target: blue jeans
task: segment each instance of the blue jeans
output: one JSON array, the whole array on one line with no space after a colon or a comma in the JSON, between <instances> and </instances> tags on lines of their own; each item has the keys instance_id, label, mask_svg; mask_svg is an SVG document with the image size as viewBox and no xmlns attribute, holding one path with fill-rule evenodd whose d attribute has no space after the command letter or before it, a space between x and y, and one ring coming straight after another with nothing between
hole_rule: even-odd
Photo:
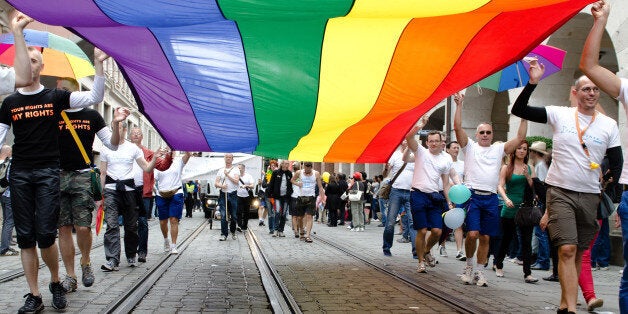
<instances>
[{"instance_id":1,"label":"blue jeans","mask_svg":"<svg viewBox=\"0 0 628 314\"><path fill-rule=\"evenodd\" d=\"M546 232L542 230L539 226L534 226L534 233L538 240L538 248L536 264L543 269L549 269L550 265L550 258L549 260L550 251L549 240Z\"/></svg>"},{"instance_id":2,"label":"blue jeans","mask_svg":"<svg viewBox=\"0 0 628 314\"><path fill-rule=\"evenodd\" d=\"M403 209L407 210L408 224L404 229L409 231L410 240L412 245L412 254L415 255L416 249L415 245L416 231L412 227L412 218L409 210L410 208L410 190L407 190L392 188L388 202L388 213L384 231L383 234L383 244L382 248L384 252L389 252L393 244L395 220L400 211Z\"/></svg>"},{"instance_id":3,"label":"blue jeans","mask_svg":"<svg viewBox=\"0 0 628 314\"><path fill-rule=\"evenodd\" d=\"M628 313L628 191L624 191L622 195L621 200L617 212L621 220L621 223L623 246L624 270L623 271L619 292L619 305L621 313Z\"/></svg>"},{"instance_id":4,"label":"blue jeans","mask_svg":"<svg viewBox=\"0 0 628 314\"><path fill-rule=\"evenodd\" d=\"M275 221L274 204L274 200L272 204L270 200L271 199L266 198L266 205L268 216L267 215L269 232L272 233L275 231Z\"/></svg>"},{"instance_id":5,"label":"blue jeans","mask_svg":"<svg viewBox=\"0 0 628 314\"><path fill-rule=\"evenodd\" d=\"M234 234L236 230L237 206L237 192L225 193L221 191L218 202L219 203L221 218L221 235L226 236L228 235L229 231ZM228 208L230 214L229 221L227 221L226 208Z\"/></svg>"},{"instance_id":6,"label":"blue jeans","mask_svg":"<svg viewBox=\"0 0 628 314\"><path fill-rule=\"evenodd\" d=\"M610 230L608 217L604 219L602 219L602 223L599 231L598 236L591 250L591 261L592 267L598 266L601 267L608 267L610 258L610 238L609 234Z\"/></svg>"},{"instance_id":7,"label":"blue jeans","mask_svg":"<svg viewBox=\"0 0 628 314\"><path fill-rule=\"evenodd\" d=\"M283 196L275 199L275 203L273 208L274 220L274 230L279 232L283 232L285 226L287 215L290 209L291 200L291 196Z\"/></svg>"},{"instance_id":8,"label":"blue jeans","mask_svg":"<svg viewBox=\"0 0 628 314\"><path fill-rule=\"evenodd\" d=\"M2 229L0 245L0 254L5 253L10 247L11 240L14 227L14 223L13 214L11 206L11 201L10 197L5 196L1 196L0 201L2 207L3 217Z\"/></svg>"},{"instance_id":9,"label":"blue jeans","mask_svg":"<svg viewBox=\"0 0 628 314\"><path fill-rule=\"evenodd\" d=\"M382 198L378 198L380 213L381 211L381 223L385 225L387 220L388 208L388 200Z\"/></svg>"}]
</instances>

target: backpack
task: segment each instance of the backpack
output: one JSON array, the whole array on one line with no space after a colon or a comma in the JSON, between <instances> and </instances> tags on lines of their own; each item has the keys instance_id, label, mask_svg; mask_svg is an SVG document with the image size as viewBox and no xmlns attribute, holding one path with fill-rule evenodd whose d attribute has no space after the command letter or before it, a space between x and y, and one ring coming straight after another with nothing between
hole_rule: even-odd
<instances>
[{"instance_id":1,"label":"backpack","mask_svg":"<svg viewBox=\"0 0 628 314\"><path fill-rule=\"evenodd\" d=\"M11 159L7 158L5 161L0 164L0 194L4 193L9 187L9 182L7 177L8 175L8 170L10 167Z\"/></svg>"}]
</instances>

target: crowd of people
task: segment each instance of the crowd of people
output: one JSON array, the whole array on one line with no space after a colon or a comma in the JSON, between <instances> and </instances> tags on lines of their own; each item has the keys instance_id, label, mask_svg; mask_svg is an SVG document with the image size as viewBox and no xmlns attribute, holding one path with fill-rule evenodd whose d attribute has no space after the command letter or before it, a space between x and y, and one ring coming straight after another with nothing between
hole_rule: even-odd
<instances>
[{"instance_id":1,"label":"crowd of people","mask_svg":"<svg viewBox=\"0 0 628 314\"><path fill-rule=\"evenodd\" d=\"M593 4L591 11L595 21L583 48L580 68L585 75L577 79L570 92L577 105L534 107L527 103L544 73L544 65L535 60L530 61L529 80L512 107L512 114L522 119L515 137L505 142L494 142L491 123L479 123L472 139L462 127L464 94L455 93L454 129L457 141L448 141L442 132L430 131L421 145L415 134L427 124L428 117L422 117L391 156L382 174L369 179L366 172L321 174L310 162L271 161L263 179L257 183L242 164L233 164L233 154L224 154L225 166L219 170L213 186L219 190L220 241L237 240L237 231L247 230L249 205L254 193L260 197L259 226L267 226L272 237L283 237L289 213L294 237L311 244L313 223L317 220L330 227L345 226L353 232L363 232L372 221L382 228L382 253L390 257L397 222L404 233L399 242L409 242L420 274L436 267L436 254L446 256L446 240L453 231L458 260L465 262L460 279L463 283L486 287L489 283L484 271L492 254L495 276L506 276L503 265L507 257L522 265L524 283L536 283L532 269L553 270L551 276L542 279L560 282L561 290L558 313L575 313L579 285L590 310L604 305L595 295L590 267L609 267L594 245L601 225L608 235L608 223L597 216L601 187L611 182L628 188L628 158L623 157L617 122L596 109L601 91L617 99L628 109L628 79L620 78L597 63L601 41L611 7L603 0ZM0 149L3 226L0 255L20 255L29 291L19 313L36 313L44 308L38 280L39 254L48 267L53 308L61 310L67 307L66 293L78 290L73 231L80 254L81 283L88 288L95 280L90 256L94 202L104 202L105 231L104 242L105 260L100 269L108 273L119 269L122 249L120 226L124 227L124 254L130 268L147 261L149 221L155 205L166 254L177 254L178 225L185 205L187 218L199 204L199 183L182 183L181 174L191 155L187 152L177 159L167 147L154 152L143 146L141 128L130 130L130 142L126 140L128 109L116 108L110 128L96 110L86 108L102 101L104 93L103 61L109 57L97 48L94 52L95 80L91 91L78 92L78 83L70 78L59 78L56 89L45 88L39 81L44 62L40 51L26 46L22 30L33 20L18 11L11 13L11 27L15 40L14 68L0 70L0 93L8 94L0 109L0 143L4 143L11 127L15 137L13 148L5 145ZM544 142L526 142L528 121L551 125L553 133L551 154ZM615 225L622 228L624 259L628 259L628 193L622 194ZM99 167L103 196L92 189L95 173L92 145L96 136L104 143ZM458 206L466 211L464 225L451 231L443 222L442 213ZM522 207L540 203L543 214L538 223L528 224L516 218ZM469 200L457 205L449 197L449 188L463 183L471 192ZM628 312L628 273L623 272L619 295L621 312ZM11 247L12 228L16 229L19 251ZM67 274L62 278L59 273L59 253ZM533 237L537 246L536 261L532 249Z\"/></svg>"}]
</instances>

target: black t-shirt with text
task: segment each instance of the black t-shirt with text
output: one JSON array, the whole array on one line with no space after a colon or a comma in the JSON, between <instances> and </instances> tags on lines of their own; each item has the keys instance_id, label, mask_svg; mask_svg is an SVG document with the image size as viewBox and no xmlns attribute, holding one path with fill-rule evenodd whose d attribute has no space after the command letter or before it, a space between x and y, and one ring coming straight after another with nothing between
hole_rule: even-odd
<instances>
[{"instance_id":1,"label":"black t-shirt with text","mask_svg":"<svg viewBox=\"0 0 628 314\"><path fill-rule=\"evenodd\" d=\"M94 163L92 148L94 139L97 132L106 127L106 124L102 116L94 109L84 108L78 111L66 113L76 132L91 162ZM64 120L61 118L58 126L60 131L59 140L59 148L61 152L60 160L61 164L61 169L68 170L78 170L88 168L76 143L71 133Z\"/></svg>"},{"instance_id":2,"label":"black t-shirt with text","mask_svg":"<svg viewBox=\"0 0 628 314\"><path fill-rule=\"evenodd\" d=\"M16 169L33 169L53 167L59 167L59 148L58 144L60 111L70 108L69 100L71 92L58 89L45 89L38 93L31 95L23 95L17 92L5 98L0 109L0 123L12 126L15 138L13 148L13 162L12 167Z\"/></svg>"}]
</instances>

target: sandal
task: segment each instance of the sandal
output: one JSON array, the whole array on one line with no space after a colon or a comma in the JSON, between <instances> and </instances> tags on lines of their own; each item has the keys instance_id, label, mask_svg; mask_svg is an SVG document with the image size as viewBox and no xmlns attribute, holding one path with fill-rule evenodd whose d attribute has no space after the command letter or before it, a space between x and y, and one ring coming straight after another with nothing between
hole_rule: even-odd
<instances>
[{"instance_id":1,"label":"sandal","mask_svg":"<svg viewBox=\"0 0 628 314\"><path fill-rule=\"evenodd\" d=\"M305 240L306 241L304 242L311 243L313 242L311 238L310 237L306 237Z\"/></svg>"}]
</instances>

